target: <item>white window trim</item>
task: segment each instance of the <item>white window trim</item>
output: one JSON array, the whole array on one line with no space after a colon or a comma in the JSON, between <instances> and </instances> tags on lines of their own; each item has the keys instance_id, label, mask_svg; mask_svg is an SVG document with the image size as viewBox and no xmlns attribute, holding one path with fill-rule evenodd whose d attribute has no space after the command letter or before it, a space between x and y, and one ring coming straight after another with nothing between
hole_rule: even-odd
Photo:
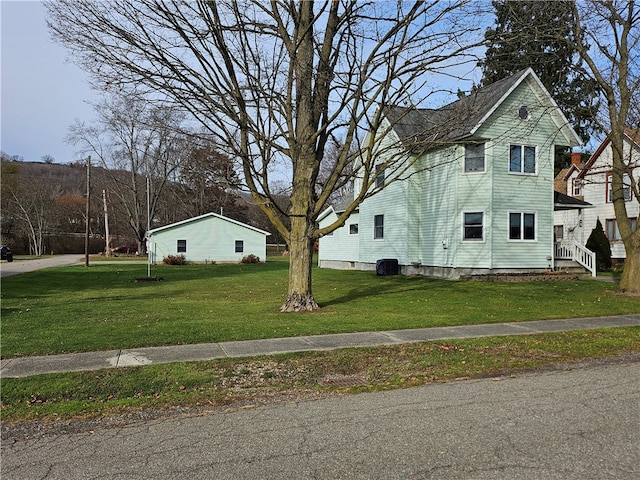
<instances>
[{"instance_id":1,"label":"white window trim","mask_svg":"<svg viewBox=\"0 0 640 480\"><path fill-rule=\"evenodd\" d=\"M523 211L511 210L507 212L507 241L514 243L538 243L538 215L537 211ZM526 214L534 214L534 239L526 239L522 238L518 239L514 239L510 238L510 218L511 214L521 214L521 220L524 220L523 215ZM524 235L524 221L521 226L522 230L521 234Z\"/></svg>"},{"instance_id":2,"label":"white window trim","mask_svg":"<svg viewBox=\"0 0 640 480\"><path fill-rule=\"evenodd\" d=\"M581 196L584 194L583 189L583 183L582 179L577 178L573 178L572 181L572 196L576 197L577 196Z\"/></svg>"},{"instance_id":3,"label":"white window trim","mask_svg":"<svg viewBox=\"0 0 640 480\"><path fill-rule=\"evenodd\" d=\"M485 243L486 239L486 226L487 228L486 222L487 216L485 211L479 211L463 211L461 215L461 238L463 243L478 244ZM465 236L465 217L464 219L466 213L482 213L482 239L466 239Z\"/></svg>"},{"instance_id":4,"label":"white window trim","mask_svg":"<svg viewBox=\"0 0 640 480\"><path fill-rule=\"evenodd\" d=\"M375 171L374 190L381 190L385 186L386 178L386 168L384 167L384 163L380 163L375 166Z\"/></svg>"},{"instance_id":5,"label":"white window trim","mask_svg":"<svg viewBox=\"0 0 640 480\"><path fill-rule=\"evenodd\" d=\"M631 181L629 175L625 173L623 176L623 194L625 203L630 202L634 199L631 187ZM610 170L609 172L607 172L605 177L606 187L606 201L605 203L609 204L613 204L612 183L612 178L613 174Z\"/></svg>"},{"instance_id":6,"label":"white window trim","mask_svg":"<svg viewBox=\"0 0 640 480\"><path fill-rule=\"evenodd\" d=\"M384 241L385 239L385 229L384 214L376 214L375 216L374 214L373 225L373 240L376 241ZM376 227L375 219L378 215L382 217L382 236L380 237L376 237L376 231L377 225Z\"/></svg>"},{"instance_id":7,"label":"white window trim","mask_svg":"<svg viewBox=\"0 0 640 480\"><path fill-rule=\"evenodd\" d=\"M513 175L534 176L538 176L539 166L539 153L537 145L526 144L510 143L508 147L507 158L507 170L508 174ZM524 147L530 147L534 148L535 167L534 172L515 171L511 171L510 167L511 161L511 147L516 146L521 147L522 158L521 162L521 168L524 168Z\"/></svg>"},{"instance_id":8,"label":"white window trim","mask_svg":"<svg viewBox=\"0 0 640 480\"><path fill-rule=\"evenodd\" d=\"M466 171L466 148L468 144L463 144L463 158L462 173L466 175L470 175L485 174L487 171L487 157L486 150L487 152L486 142L482 142L481 144L484 148L483 157L483 169L475 171ZM480 145L478 144L470 144L473 145Z\"/></svg>"}]
</instances>

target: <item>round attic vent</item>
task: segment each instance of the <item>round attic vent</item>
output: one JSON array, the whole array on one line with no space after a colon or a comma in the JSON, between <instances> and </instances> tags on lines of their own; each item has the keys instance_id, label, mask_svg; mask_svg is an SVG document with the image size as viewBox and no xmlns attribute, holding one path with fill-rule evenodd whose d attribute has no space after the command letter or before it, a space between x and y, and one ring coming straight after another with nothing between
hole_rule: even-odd
<instances>
[{"instance_id":1,"label":"round attic vent","mask_svg":"<svg viewBox=\"0 0 640 480\"><path fill-rule=\"evenodd\" d=\"M529 118L529 111L527 106L521 106L518 111L518 115L521 120L525 120Z\"/></svg>"}]
</instances>

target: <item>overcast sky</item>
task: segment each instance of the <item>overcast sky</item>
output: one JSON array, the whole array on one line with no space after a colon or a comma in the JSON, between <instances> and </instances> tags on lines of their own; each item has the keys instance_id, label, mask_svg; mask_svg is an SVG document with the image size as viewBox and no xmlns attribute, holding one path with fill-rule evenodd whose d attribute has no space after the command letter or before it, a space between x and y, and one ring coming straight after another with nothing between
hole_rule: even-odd
<instances>
[{"instance_id":1,"label":"overcast sky","mask_svg":"<svg viewBox=\"0 0 640 480\"><path fill-rule=\"evenodd\" d=\"M67 163L77 160L73 147L63 142L69 127L77 119L89 122L93 115L91 107L86 102L97 95L87 86L87 74L68 61L66 50L52 41L46 26L44 8L38 0L0 0L1 32L1 134L0 149L7 154L22 156L25 161L40 161L44 155L52 155L57 163Z\"/></svg>"}]
</instances>

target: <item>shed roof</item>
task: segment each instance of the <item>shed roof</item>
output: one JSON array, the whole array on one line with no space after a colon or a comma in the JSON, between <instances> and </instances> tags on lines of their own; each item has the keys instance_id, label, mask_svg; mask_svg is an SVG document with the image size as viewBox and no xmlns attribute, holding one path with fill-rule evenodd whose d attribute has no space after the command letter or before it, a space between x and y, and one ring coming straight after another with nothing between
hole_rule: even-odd
<instances>
[{"instance_id":1,"label":"shed roof","mask_svg":"<svg viewBox=\"0 0 640 480\"><path fill-rule=\"evenodd\" d=\"M175 228L191 223L203 220L209 218L215 218L232 223L241 227L249 229L267 236L272 234L268 232L230 218L225 216L210 212L199 216L190 218L182 221L149 230L147 236L152 235L158 232Z\"/></svg>"}]
</instances>

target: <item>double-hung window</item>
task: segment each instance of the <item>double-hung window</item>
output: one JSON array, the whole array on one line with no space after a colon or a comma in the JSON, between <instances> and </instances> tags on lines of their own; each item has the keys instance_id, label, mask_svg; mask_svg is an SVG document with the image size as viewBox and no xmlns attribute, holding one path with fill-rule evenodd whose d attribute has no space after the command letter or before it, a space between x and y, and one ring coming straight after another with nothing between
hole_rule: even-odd
<instances>
[{"instance_id":1,"label":"double-hung window","mask_svg":"<svg viewBox=\"0 0 640 480\"><path fill-rule=\"evenodd\" d=\"M177 253L186 253L187 249L187 240L183 240L179 239L178 241L177 239Z\"/></svg>"},{"instance_id":2,"label":"double-hung window","mask_svg":"<svg viewBox=\"0 0 640 480\"><path fill-rule=\"evenodd\" d=\"M536 174L536 146L518 145L510 145L509 169L509 173Z\"/></svg>"},{"instance_id":3,"label":"double-hung window","mask_svg":"<svg viewBox=\"0 0 640 480\"><path fill-rule=\"evenodd\" d=\"M469 172L485 172L485 143L480 143L478 144L465 144L465 152L464 171L468 173Z\"/></svg>"},{"instance_id":4,"label":"double-hung window","mask_svg":"<svg viewBox=\"0 0 640 480\"><path fill-rule=\"evenodd\" d=\"M631 186L631 182L630 178L628 174L623 174L623 197L626 203L627 202L631 201L632 197ZM612 173L610 172L606 175L607 195L606 202L611 204L614 200L613 188L612 183Z\"/></svg>"},{"instance_id":5,"label":"double-hung window","mask_svg":"<svg viewBox=\"0 0 640 480\"><path fill-rule=\"evenodd\" d=\"M555 241L559 241L563 240L564 236L564 225L554 225L554 239Z\"/></svg>"},{"instance_id":6,"label":"double-hung window","mask_svg":"<svg viewBox=\"0 0 640 480\"><path fill-rule=\"evenodd\" d=\"M582 186L583 182L582 179L577 179L577 178L572 180L572 194L574 197L583 195L582 194Z\"/></svg>"},{"instance_id":7,"label":"double-hung window","mask_svg":"<svg viewBox=\"0 0 640 480\"><path fill-rule=\"evenodd\" d=\"M243 240L235 240L235 253L243 253L244 248L244 244Z\"/></svg>"},{"instance_id":8,"label":"double-hung window","mask_svg":"<svg viewBox=\"0 0 640 480\"><path fill-rule=\"evenodd\" d=\"M515 212L511 212L509 215L509 240L536 240L536 217L535 213Z\"/></svg>"},{"instance_id":9,"label":"double-hung window","mask_svg":"<svg viewBox=\"0 0 640 480\"><path fill-rule=\"evenodd\" d=\"M384 215L375 215L374 218L374 239L383 239L384 237Z\"/></svg>"},{"instance_id":10,"label":"double-hung window","mask_svg":"<svg viewBox=\"0 0 640 480\"><path fill-rule=\"evenodd\" d=\"M481 241L484 239L483 232L483 212L465 212L463 215L463 241Z\"/></svg>"},{"instance_id":11,"label":"double-hung window","mask_svg":"<svg viewBox=\"0 0 640 480\"><path fill-rule=\"evenodd\" d=\"M605 223L606 235L610 242L615 242L623 240L618 228L616 219L607 219ZM631 218L629 219L632 232L635 232L637 225L637 218Z\"/></svg>"}]
</instances>

